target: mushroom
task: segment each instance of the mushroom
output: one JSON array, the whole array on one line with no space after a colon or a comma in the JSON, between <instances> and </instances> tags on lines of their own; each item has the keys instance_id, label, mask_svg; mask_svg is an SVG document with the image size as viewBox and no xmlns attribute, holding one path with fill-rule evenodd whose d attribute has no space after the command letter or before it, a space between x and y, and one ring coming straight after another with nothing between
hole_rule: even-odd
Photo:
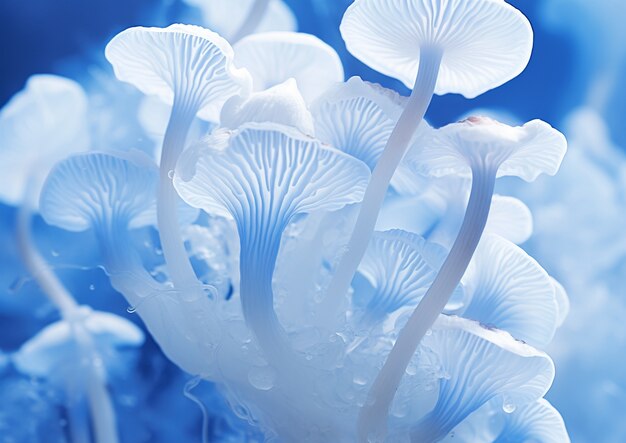
<instances>
[{"instance_id":1,"label":"mushroom","mask_svg":"<svg viewBox=\"0 0 626 443\"><path fill-rule=\"evenodd\" d=\"M16 94L0 111L0 172L3 177L3 185L0 189L0 200L8 204L18 206L24 204L32 210L37 210L39 192L50 169L57 161L72 153L88 150L89 144L89 137L87 121L87 98L82 86L66 77L47 75L34 75L29 78L24 89Z\"/></svg>"},{"instance_id":2,"label":"mushroom","mask_svg":"<svg viewBox=\"0 0 626 443\"><path fill-rule=\"evenodd\" d=\"M232 0L228 2L221 0L184 0L187 4L198 7L202 12L204 25L218 33L233 44L249 34L261 32L280 31L295 31L297 27L296 17L284 1L280 0Z\"/></svg>"},{"instance_id":3,"label":"mushroom","mask_svg":"<svg viewBox=\"0 0 626 443\"><path fill-rule=\"evenodd\" d=\"M282 83L291 78L296 80L298 88L307 103L311 103L328 88L334 84L344 80L344 73L340 58L332 47L310 34L290 32L267 32L269 33L254 34L244 38L234 46L236 65L249 71L253 78L253 91L261 91Z\"/></svg>"},{"instance_id":4,"label":"mushroom","mask_svg":"<svg viewBox=\"0 0 626 443\"><path fill-rule=\"evenodd\" d=\"M441 315L421 344L420 365L430 364L439 373L438 396L433 408L410 428L411 441L418 443L432 443L440 440L471 414L490 401L497 401L509 410L538 400L548 391L554 378L554 364L548 355L514 339L506 332L488 329L472 321L452 316ZM387 417L361 415L359 423L359 441L384 441ZM390 390L385 396L393 398L395 391Z\"/></svg>"},{"instance_id":5,"label":"mushroom","mask_svg":"<svg viewBox=\"0 0 626 443\"><path fill-rule=\"evenodd\" d=\"M85 306L80 306L61 320L46 327L23 345L13 357L13 361L19 371L32 377L48 378L55 385L64 386L69 381L81 396L86 392L93 426L94 441L100 443L114 443L118 441L114 408L106 388L106 362L102 356L109 355L117 348L140 346L144 340L143 331L128 321L111 313L95 312ZM84 428L78 416L71 416L72 441L86 441L78 439Z\"/></svg>"},{"instance_id":6,"label":"mushroom","mask_svg":"<svg viewBox=\"0 0 626 443\"><path fill-rule=\"evenodd\" d=\"M339 298L348 291L352 278L366 249L391 180L427 110L433 94L459 93L470 98L501 85L518 75L528 63L532 48L532 29L528 21L518 10L501 0L357 0L346 10L340 29L349 51L370 67L400 80L413 91L387 142L386 146L374 170L346 251L338 265L326 297Z\"/></svg>"},{"instance_id":7,"label":"mushroom","mask_svg":"<svg viewBox=\"0 0 626 443\"><path fill-rule=\"evenodd\" d=\"M456 427L452 433L442 441L446 443L489 443L496 442L500 443L511 442L570 443L570 440L563 419L555 408L546 400L542 398L534 402L512 408L511 405L504 405L497 399L490 401Z\"/></svg>"},{"instance_id":8,"label":"mushroom","mask_svg":"<svg viewBox=\"0 0 626 443\"><path fill-rule=\"evenodd\" d=\"M474 117L464 121L449 125L439 130L429 145L408 160L417 169L436 177L452 174L473 178L469 202L462 225L450 252L433 283L401 332L370 392L370 401L363 407L361 418L364 424L373 417L386 415L395 391L409 362L419 343L442 311L466 270L486 225L496 178L503 176L516 176L531 182L543 173L553 175L557 172L566 150L566 141L563 135L542 121L534 120L521 127L511 127L486 118Z\"/></svg>"},{"instance_id":9,"label":"mushroom","mask_svg":"<svg viewBox=\"0 0 626 443\"><path fill-rule=\"evenodd\" d=\"M222 147L209 142L183 154L178 164L174 182L181 197L190 205L235 221L241 246L240 259L240 296L245 320L270 362L278 366L290 352L288 339L275 313L272 280L283 231L296 215L319 211L337 210L360 199L370 172L363 163L341 152L328 147L292 129L271 123L259 124L249 123L231 134Z\"/></svg>"},{"instance_id":10,"label":"mushroom","mask_svg":"<svg viewBox=\"0 0 626 443\"><path fill-rule=\"evenodd\" d=\"M311 111L315 121L315 134L318 139L363 161L373 170L383 152L389 137L406 104L406 99L395 92L379 85L366 82L358 77L353 77L344 83L338 83L330 88L312 104ZM404 193L413 193L420 188L416 184L416 176L402 163L391 180L391 185L396 191ZM415 136L414 143L421 142L430 135L431 129L426 122L422 122Z\"/></svg>"},{"instance_id":11,"label":"mushroom","mask_svg":"<svg viewBox=\"0 0 626 443\"><path fill-rule=\"evenodd\" d=\"M170 278L175 288L181 291L199 292L199 283L187 256L181 236L176 208L178 198L170 180L177 160L184 147L191 123L196 115L214 121L224 102L233 95L247 94L249 87L249 76L245 71L236 69L232 66L233 52L228 42L215 33L197 26L175 24L165 28L152 28L136 27L127 29L114 37L105 48L105 55L111 64L118 79L132 84L145 94L156 95L164 101L173 105L163 144L160 166L159 190L157 200L157 218L162 247Z\"/></svg>"},{"instance_id":12,"label":"mushroom","mask_svg":"<svg viewBox=\"0 0 626 443\"><path fill-rule=\"evenodd\" d=\"M538 347L544 347L551 341L558 325L559 310L556 297L556 289L547 273L535 260L514 244L494 234L488 234L483 237L472 259L469 275L464 277L465 286L471 292L467 306L459 312L459 315L508 332L517 339Z\"/></svg>"},{"instance_id":13,"label":"mushroom","mask_svg":"<svg viewBox=\"0 0 626 443\"><path fill-rule=\"evenodd\" d=\"M386 316L401 308L414 307L419 301L435 278L438 269L445 258L446 251L439 245L428 242L418 235L399 230L394 230L385 232L375 232L365 256L359 267L359 273L370 283L374 290L365 301L357 292L353 298L353 303L357 305L363 313L361 319L358 323L367 327L380 321ZM459 286L457 298L463 298L463 291Z\"/></svg>"},{"instance_id":14,"label":"mushroom","mask_svg":"<svg viewBox=\"0 0 626 443\"><path fill-rule=\"evenodd\" d=\"M226 102L222 110L220 118L222 128L231 129L236 129L246 123L254 122L259 123L270 122L293 127L306 135L312 135L314 131L313 119L301 94L298 89L295 79L291 78L284 82L265 90L251 94L247 99L237 96L233 97Z\"/></svg>"},{"instance_id":15,"label":"mushroom","mask_svg":"<svg viewBox=\"0 0 626 443\"><path fill-rule=\"evenodd\" d=\"M159 180L157 168L148 157L138 154L116 155L93 152L73 156L57 164L51 172L42 191L40 204L42 216L48 224L76 232L93 229L101 247L105 269L111 280L112 286L124 295L131 307L138 312L150 331L169 358L191 374L203 374L205 359L212 355L204 347L203 336L215 333L215 327L210 321L209 297L203 292L201 296L194 293L179 294L166 285L159 283L146 271L137 252L132 247L128 230L156 223L155 198Z\"/></svg>"},{"instance_id":16,"label":"mushroom","mask_svg":"<svg viewBox=\"0 0 626 443\"><path fill-rule=\"evenodd\" d=\"M18 249L26 268L36 281L45 295L60 312L64 322L76 317L80 310L74 298L40 255L32 238L31 229L32 214L39 209L38 201L44 180L52 167L58 160L71 153L86 150L89 143L88 129L86 119L87 97L80 85L69 79L52 75L38 75L30 77L25 89L12 98L0 113L0 167L10 186L2 187L0 199L12 204L20 204L17 217L16 229ZM82 387L87 393L96 441L101 443L118 442L116 419L105 383L105 373L98 367L100 358L93 346L90 332L76 329L73 337L81 342L80 354L89 365L90 383ZM51 369L43 365L42 370Z\"/></svg>"},{"instance_id":17,"label":"mushroom","mask_svg":"<svg viewBox=\"0 0 626 443\"><path fill-rule=\"evenodd\" d=\"M569 443L570 441L563 419L557 410L546 399L541 399L536 402L531 403L515 409L512 413L507 414L503 414L505 423L496 440L504 439L506 441L536 441L544 443Z\"/></svg>"}]
</instances>

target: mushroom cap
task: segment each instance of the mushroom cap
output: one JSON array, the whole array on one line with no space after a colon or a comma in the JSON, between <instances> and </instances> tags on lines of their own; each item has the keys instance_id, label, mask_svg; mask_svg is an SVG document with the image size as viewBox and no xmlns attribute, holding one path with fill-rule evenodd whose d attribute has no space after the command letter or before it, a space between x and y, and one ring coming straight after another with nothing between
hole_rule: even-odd
<instances>
[{"instance_id":1,"label":"mushroom cap","mask_svg":"<svg viewBox=\"0 0 626 443\"><path fill-rule=\"evenodd\" d=\"M0 111L0 172L3 184L0 188L0 200L13 205L19 205L26 198L36 206L44 180L52 166L59 160L72 153L87 150L89 146L89 137L87 121L87 97L81 86L73 80L53 75L34 75L29 78L24 89L16 94Z\"/></svg>"},{"instance_id":2,"label":"mushroom cap","mask_svg":"<svg viewBox=\"0 0 626 443\"><path fill-rule=\"evenodd\" d=\"M376 84L367 82L358 77L351 77L347 82L334 84L312 104L311 109L315 122L315 136L322 141L363 161L373 170L384 150L388 140L407 102L406 98L393 91ZM392 187L398 192L408 194L414 193L422 187L417 182L423 180L417 176L402 162L393 176L391 182ZM432 131L431 127L423 120L414 136L413 144L422 145Z\"/></svg>"},{"instance_id":3,"label":"mushroom cap","mask_svg":"<svg viewBox=\"0 0 626 443\"><path fill-rule=\"evenodd\" d=\"M369 175L369 171L366 165L342 152L323 145L318 141L306 136L291 128L271 123L256 124L250 122L224 140L220 149L215 149L215 144L209 143L184 152L177 165L174 185L181 197L191 206L203 209L209 213L236 220L240 231L260 228L250 223L261 223L265 226L276 224L283 227L296 214L322 210L333 211L358 201L362 198Z\"/></svg>"},{"instance_id":4,"label":"mushroom cap","mask_svg":"<svg viewBox=\"0 0 626 443\"><path fill-rule=\"evenodd\" d=\"M20 372L34 376L45 377L49 376L62 365L66 365L68 361L74 361L78 364L76 352L76 344L74 340L71 322L78 322L92 337L97 349L106 351L111 348L134 347L140 346L144 340L144 333L131 322L119 316L106 312L92 311L89 307L82 306L78 311L75 318L70 321L62 320L47 326L34 337L25 343L16 354L13 359L17 368Z\"/></svg>"},{"instance_id":5,"label":"mushroom cap","mask_svg":"<svg viewBox=\"0 0 626 443\"><path fill-rule=\"evenodd\" d=\"M126 229L156 224L156 197L158 182L158 170L155 164L144 154L136 152L114 154L92 152L72 156L57 164L50 173L41 192L40 206L42 215L48 224L72 231L84 231L96 225L121 223L119 228ZM197 210L185 206L180 210L181 222L190 223L197 217Z\"/></svg>"},{"instance_id":6,"label":"mushroom cap","mask_svg":"<svg viewBox=\"0 0 626 443\"><path fill-rule=\"evenodd\" d=\"M413 441L424 441L419 437L424 433L432 437L435 433L440 440L472 413L492 399L499 399L502 404L521 405L538 400L547 392L554 378L554 364L548 355L512 338L509 334L503 331L488 329L476 322L452 316L440 315L430 334L425 336L421 344L422 349L433 351L424 353L425 357L444 374L439 384L439 398L434 409L416 424L412 432Z\"/></svg>"},{"instance_id":7,"label":"mushroom cap","mask_svg":"<svg viewBox=\"0 0 626 443\"><path fill-rule=\"evenodd\" d=\"M291 78L284 82L266 90L251 94L247 99L239 96L234 97L228 100L222 109L220 120L222 128L236 129L246 123L254 122L259 123L271 122L295 128L304 134L313 135L314 131L313 118L297 86L295 79Z\"/></svg>"},{"instance_id":8,"label":"mushroom cap","mask_svg":"<svg viewBox=\"0 0 626 443\"><path fill-rule=\"evenodd\" d=\"M509 441L553 443L569 443L570 439L563 419L557 410L546 399L541 399L536 401L515 409L511 414L504 414L505 418L505 424L498 437L502 437Z\"/></svg>"},{"instance_id":9,"label":"mushroom cap","mask_svg":"<svg viewBox=\"0 0 626 443\"><path fill-rule=\"evenodd\" d=\"M544 269L531 257L520 248L511 242L494 234L487 234L481 241L472 260L472 271L464 278L464 282L474 290L471 299L462 316L509 332L512 336L533 346L545 347L552 339L557 327L559 313L553 283Z\"/></svg>"},{"instance_id":10,"label":"mushroom cap","mask_svg":"<svg viewBox=\"0 0 626 443\"><path fill-rule=\"evenodd\" d=\"M524 243L531 237L533 230L533 220L531 211L522 201L514 197L499 195L494 193L487 223L485 229L485 233L491 233L496 234L518 245Z\"/></svg>"},{"instance_id":11,"label":"mushroom cap","mask_svg":"<svg viewBox=\"0 0 626 443\"><path fill-rule=\"evenodd\" d=\"M215 31L228 40L234 36L240 28L253 5L255 0L184 0L187 4L200 8L202 12L204 24L206 27ZM281 0L270 0L266 12L254 32L289 31L295 31L297 28L297 21L295 16L288 6Z\"/></svg>"},{"instance_id":12,"label":"mushroom cap","mask_svg":"<svg viewBox=\"0 0 626 443\"><path fill-rule=\"evenodd\" d=\"M419 235L400 230L392 230L383 232L375 232L371 240L365 255L359 266L359 271L370 283L374 289L369 300L363 300L368 303L364 307L366 317L376 321L382 319L386 315L405 307L414 307L421 299L432 283L447 254L444 248L438 245L427 241ZM448 306L453 306L461 302L464 296L462 287L458 285ZM359 298L360 294L355 293L353 300L359 304L364 304Z\"/></svg>"},{"instance_id":13,"label":"mushroom cap","mask_svg":"<svg viewBox=\"0 0 626 443\"><path fill-rule=\"evenodd\" d=\"M229 43L217 34L207 29L193 25L173 24L166 28L150 27L135 27L127 29L116 35L106 46L105 56L112 65L116 76L119 80L132 84L145 94L157 96L168 104L172 104L175 97L186 101L186 105L197 108L198 117L211 121L216 121L223 103L232 96L238 94L247 94L250 87L250 79L245 70L237 69L233 66L233 51Z\"/></svg>"},{"instance_id":14,"label":"mushroom cap","mask_svg":"<svg viewBox=\"0 0 626 443\"><path fill-rule=\"evenodd\" d=\"M497 177L508 176L517 176L528 182L534 181L540 174L556 175L567 149L567 141L561 133L543 121L533 120L522 126L512 127L484 117L472 117L461 122L451 124L437 130L426 146L419 150L413 150L408 153L406 161L416 170L423 174L438 177L454 174L464 177L471 177L473 167L480 164L485 167L497 169Z\"/></svg>"},{"instance_id":15,"label":"mushroom cap","mask_svg":"<svg viewBox=\"0 0 626 443\"><path fill-rule=\"evenodd\" d=\"M262 91L292 78L296 80L298 87L306 101L310 103L333 84L344 80L344 73L341 61L334 49L315 36L309 34L288 32L271 32L250 35L237 42L234 47L236 65L249 71L252 77L254 91Z\"/></svg>"},{"instance_id":16,"label":"mushroom cap","mask_svg":"<svg viewBox=\"0 0 626 443\"><path fill-rule=\"evenodd\" d=\"M343 18L340 29L349 51L361 61L380 72L400 80L411 90L414 86L422 48L434 46L443 50L443 57L435 90L435 94L458 93L468 98L473 98L514 78L524 70L530 58L533 41L533 33L529 22L523 14L502 0L356 0L347 10Z\"/></svg>"}]
</instances>

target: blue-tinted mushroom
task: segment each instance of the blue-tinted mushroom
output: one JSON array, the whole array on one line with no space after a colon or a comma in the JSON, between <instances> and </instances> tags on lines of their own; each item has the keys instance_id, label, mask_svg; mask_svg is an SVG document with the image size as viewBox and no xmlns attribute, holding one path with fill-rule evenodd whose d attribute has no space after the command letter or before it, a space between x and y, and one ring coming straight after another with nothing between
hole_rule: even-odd
<instances>
[{"instance_id":1,"label":"blue-tinted mushroom","mask_svg":"<svg viewBox=\"0 0 626 443\"><path fill-rule=\"evenodd\" d=\"M439 441L471 414L490 401L497 401L504 407L511 409L533 402L543 397L550 387L554 377L554 364L546 354L512 338L507 332L487 329L475 322L460 318L441 315L430 333L422 340L420 359L422 365L431 364L440 374L438 398L433 409L411 427L411 442L428 443ZM360 441L383 441L388 417L365 413L360 416L359 433ZM394 398L395 390L393 384L384 383L385 395L388 399Z\"/></svg>"},{"instance_id":2,"label":"blue-tinted mushroom","mask_svg":"<svg viewBox=\"0 0 626 443\"><path fill-rule=\"evenodd\" d=\"M563 419L559 413L546 399L541 399L536 402L525 405L516 409L512 412L508 414L504 414L504 426L493 443L533 442L550 443L569 443L570 439L567 432Z\"/></svg>"},{"instance_id":3,"label":"blue-tinted mushroom","mask_svg":"<svg viewBox=\"0 0 626 443\"><path fill-rule=\"evenodd\" d=\"M284 360L286 350L290 348L286 335L275 314L272 279L283 232L287 225L296 215L323 210L332 211L359 200L369 175L366 165L350 156L331 148L292 129L273 124L249 124L232 134L224 146L211 150L211 143L184 154L177 167L175 186L182 198L192 206L204 209L209 213L234 219L238 230L241 248L240 257L240 295L244 317L266 355L274 363Z\"/></svg>"},{"instance_id":4,"label":"blue-tinted mushroom","mask_svg":"<svg viewBox=\"0 0 626 443\"><path fill-rule=\"evenodd\" d=\"M57 164L50 174L42 191L40 204L42 215L47 223L71 231L93 229L101 246L105 269L114 288L124 295L128 302L139 314L168 357L188 372L196 375L202 373L204 360L210 355L204 347L203 337L214 332L207 306L210 302L205 292L199 294L179 293L169 285L157 282L144 267L136 250L132 248L129 230L156 223L155 198L158 186L158 170L151 160L142 155L126 156L92 152L88 154L75 155Z\"/></svg>"},{"instance_id":5,"label":"blue-tinted mushroom","mask_svg":"<svg viewBox=\"0 0 626 443\"><path fill-rule=\"evenodd\" d=\"M318 139L363 161L373 170L384 150L390 135L406 104L406 98L379 85L366 82L357 77L352 77L347 82L334 85L313 103L311 109L315 122L315 134ZM401 164L391 180L392 187L401 192L416 192L415 174ZM422 123L415 136L414 143L421 143L432 131L426 122Z\"/></svg>"},{"instance_id":6,"label":"blue-tinted mushroom","mask_svg":"<svg viewBox=\"0 0 626 443\"><path fill-rule=\"evenodd\" d=\"M228 129L236 129L246 123L264 123L268 122L275 123L296 128L305 135L313 135L314 131L313 119L302 96L297 87L295 79L291 78L285 82L262 91L251 94L247 99L237 96L226 102L222 110L220 119L221 127Z\"/></svg>"},{"instance_id":7,"label":"blue-tinted mushroom","mask_svg":"<svg viewBox=\"0 0 626 443\"><path fill-rule=\"evenodd\" d=\"M340 58L332 47L313 35L301 33L287 32L267 32L269 33L253 34L243 39L234 46L236 66L249 70L252 77L254 91L261 91L282 83L291 78L296 80L298 88L307 102L311 103L328 88L335 83L344 81L344 73Z\"/></svg>"},{"instance_id":8,"label":"blue-tinted mushroom","mask_svg":"<svg viewBox=\"0 0 626 443\"><path fill-rule=\"evenodd\" d=\"M544 347L551 341L558 325L559 310L556 298L556 291L551 279L546 272L535 260L514 244L496 235L490 234L483 238L472 260L472 270L468 278L464 280L472 293L468 305L462 312L462 316L509 332L512 336L533 346Z\"/></svg>"},{"instance_id":9,"label":"blue-tinted mushroom","mask_svg":"<svg viewBox=\"0 0 626 443\"><path fill-rule=\"evenodd\" d=\"M64 389L67 383L73 384L79 396L85 395L89 404L94 441L98 443L114 443L118 441L115 412L106 385L106 367L114 364L114 352L117 348L138 347L143 343L144 337L140 329L125 319L109 313L92 311L84 306L76 309L62 320L48 326L23 345L13 357L16 368L22 373L35 377L47 378L54 384ZM78 431L85 426L80 423L71 423L71 429L76 433L83 433ZM69 417L76 421L80 417Z\"/></svg>"},{"instance_id":10,"label":"blue-tinted mushroom","mask_svg":"<svg viewBox=\"0 0 626 443\"><path fill-rule=\"evenodd\" d=\"M363 311L361 320L366 327L380 321L390 314L402 308L416 306L434 279L437 271L445 258L446 251L438 245L428 242L418 235L399 230L394 230L385 232L376 232L372 239L366 254L359 267L359 273L365 277L374 289L367 300L361 300L358 293L354 295L353 302L362 305L359 309ZM459 287L458 299L463 298L463 290Z\"/></svg>"},{"instance_id":11,"label":"blue-tinted mushroom","mask_svg":"<svg viewBox=\"0 0 626 443\"><path fill-rule=\"evenodd\" d=\"M464 274L481 237L487 221L496 178L504 175L517 176L527 181L533 181L542 173L553 175L557 172L566 150L566 141L562 134L545 123L537 120L532 121L521 127L511 127L486 118L475 117L440 129L437 134L411 161L417 169L436 177L453 174L472 178L472 187L469 201L462 225L454 243L436 278L402 330L371 392L372 402L363 407L365 416L380 414L386 417L390 402L381 399L389 399L388 394L381 391L381 387L394 391L419 343L442 311Z\"/></svg>"},{"instance_id":12,"label":"blue-tinted mushroom","mask_svg":"<svg viewBox=\"0 0 626 443\"><path fill-rule=\"evenodd\" d=\"M118 79L132 84L147 95L155 95L173 106L164 139L160 164L159 191L157 201L157 218L162 247L170 278L176 288L183 291L198 292L199 285L186 253L180 233L176 208L178 198L171 182L171 175L180 154L184 148L189 129L196 115L214 121L225 101L233 95L246 94L249 89L249 77L245 71L236 69L232 64L233 52L228 42L215 33L197 26L175 24L165 28L148 28L140 27L130 28L115 36L106 47L105 54L111 64Z\"/></svg>"},{"instance_id":13,"label":"blue-tinted mushroom","mask_svg":"<svg viewBox=\"0 0 626 443\"><path fill-rule=\"evenodd\" d=\"M54 75L35 75L30 77L24 89L15 95L0 111L0 172L3 178L3 184L0 188L0 200L8 204L17 206L24 204L36 211L40 189L51 167L59 160L73 153L87 150L89 146L89 138L87 122L87 97L81 86L72 80Z\"/></svg>"},{"instance_id":14,"label":"blue-tinted mushroom","mask_svg":"<svg viewBox=\"0 0 626 443\"><path fill-rule=\"evenodd\" d=\"M404 110L387 140L387 144L374 170L346 251L338 265L326 297L336 298L346 293L373 231L390 182L427 110L433 94L460 93L471 98L508 81L518 75L526 66L531 55L533 33L529 21L517 10L502 0L357 0L346 10L340 29L349 51L362 61L377 70L402 81L413 90Z\"/></svg>"},{"instance_id":15,"label":"blue-tinted mushroom","mask_svg":"<svg viewBox=\"0 0 626 443\"><path fill-rule=\"evenodd\" d=\"M513 443L522 442L569 443L570 439L562 417L559 413L547 400L543 399L523 405L503 405L501 401L494 399L479 409L460 424L442 442L447 443Z\"/></svg>"}]
</instances>

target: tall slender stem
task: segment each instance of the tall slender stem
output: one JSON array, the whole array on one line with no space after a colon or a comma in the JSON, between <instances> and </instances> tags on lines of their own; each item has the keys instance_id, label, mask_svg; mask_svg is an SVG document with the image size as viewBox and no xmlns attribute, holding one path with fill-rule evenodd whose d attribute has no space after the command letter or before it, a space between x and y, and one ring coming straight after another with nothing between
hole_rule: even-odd
<instances>
[{"instance_id":1,"label":"tall slender stem","mask_svg":"<svg viewBox=\"0 0 626 443\"><path fill-rule=\"evenodd\" d=\"M484 230L488 216L495 184L496 169L479 165L472 170L473 179L469 202L462 225L450 252L432 284L400 333L384 365L373 384L368 395L368 401L361 410L358 423L360 440L367 441L373 435L379 436L385 433L388 412L401 380L412 357L425 334L433 325L460 281L467 268Z\"/></svg>"},{"instance_id":2,"label":"tall slender stem","mask_svg":"<svg viewBox=\"0 0 626 443\"><path fill-rule=\"evenodd\" d=\"M77 342L80 354L86 357L89 363L88 364L86 382L87 398L93 426L94 441L97 443L118 443L118 438L116 427L116 418L114 408L106 386L106 375L104 371L100 355L96 352L92 337L86 329L80 324L76 324L73 328L73 332Z\"/></svg>"},{"instance_id":3,"label":"tall slender stem","mask_svg":"<svg viewBox=\"0 0 626 443\"><path fill-rule=\"evenodd\" d=\"M32 239L31 230L32 213L27 204L23 204L19 209L17 215L16 234L19 252L28 271L36 281L48 299L57 307L64 317L65 317L76 309L78 305L72 296L66 289L37 250Z\"/></svg>"},{"instance_id":4,"label":"tall slender stem","mask_svg":"<svg viewBox=\"0 0 626 443\"><path fill-rule=\"evenodd\" d=\"M388 140L382 155L374 169L363 199L358 217L346 250L339 263L328 289L325 301L329 309L339 303L339 298L347 292L356 271L366 251L388 188L392 176L407 150L414 135L422 121L426 111L432 99L443 54L441 50L434 48L423 48L421 52L419 68L414 88L407 104Z\"/></svg>"},{"instance_id":5,"label":"tall slender stem","mask_svg":"<svg viewBox=\"0 0 626 443\"><path fill-rule=\"evenodd\" d=\"M196 112L192 106L186 106L180 103L175 99L174 104L163 142L160 166L160 177L157 204L157 219L159 234L165 260L171 281L176 289L183 290L189 289L197 285L198 281L188 257L180 231L177 208L179 198L173 186L172 179L172 174L175 168L177 160L183 150L189 130Z\"/></svg>"},{"instance_id":6,"label":"tall slender stem","mask_svg":"<svg viewBox=\"0 0 626 443\"><path fill-rule=\"evenodd\" d=\"M254 0L254 1L246 17L239 28L231 38L232 45L246 36L253 33L257 29L267 12L267 10L271 0Z\"/></svg>"},{"instance_id":7,"label":"tall slender stem","mask_svg":"<svg viewBox=\"0 0 626 443\"><path fill-rule=\"evenodd\" d=\"M80 356L86 356L89 363L89 375L86 388L92 425L93 424L96 443L118 443L116 418L110 397L106 387L105 375L96 360L100 359L94 346L93 341L88 332L81 327L79 332L74 327L74 338L77 340ZM27 204L23 204L18 211L17 224L16 228L19 251L28 270L38 283L44 293L60 311L64 319L70 320L79 308L75 300L52 271L38 252L32 240L31 231L32 212ZM71 429L79 430L83 428L78 424Z\"/></svg>"}]
</instances>

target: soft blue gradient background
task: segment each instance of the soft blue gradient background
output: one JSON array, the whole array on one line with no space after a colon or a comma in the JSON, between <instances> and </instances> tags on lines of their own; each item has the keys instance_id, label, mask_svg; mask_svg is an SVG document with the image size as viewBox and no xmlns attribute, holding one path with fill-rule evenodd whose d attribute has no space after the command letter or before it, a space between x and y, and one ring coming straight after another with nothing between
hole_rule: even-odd
<instances>
[{"instance_id":1,"label":"soft blue gradient background","mask_svg":"<svg viewBox=\"0 0 626 443\"><path fill-rule=\"evenodd\" d=\"M0 0L0 101L2 105L23 86L29 75L37 73L56 73L80 80L97 67L108 69L103 53L104 45L113 35L132 25L163 26L175 21L194 23L194 13L178 1L122 0ZM434 125L440 126L454 121L474 108L489 108L503 111L519 121L541 118L562 130L569 111L582 103L595 71L589 66L597 61L584 59L589 53L582 52L566 28L552 31L543 12L545 0L510 0L530 19L535 31L535 47L529 66L518 78L471 101L452 95L435 98L426 118ZM574 442L626 442L618 425L626 416L626 384L624 379L626 322L611 320L622 329L615 331L616 342L597 342L597 354L560 361L556 351L557 378L548 398L562 413ZM141 355L138 374L126 377L123 384L136 397L150 404L153 409L124 420L122 432L140 442L142 425L167 414L169 425L161 424L159 438L153 436L151 441L196 441L198 434L200 415L196 407L181 395L185 377L162 358L152 342ZM9 289L23 272L17 261L12 232L15 209L0 205L0 350L13 351L56 315L51 308L41 302L36 287L29 283ZM114 295L102 271L75 269L94 262L95 242L89 233L77 235L50 228L38 221L36 225L37 240L46 258L53 264L63 263L57 270L71 291L83 302L124 315L126 307L121 296ZM367 68L348 54L338 31L340 19L350 0L286 0L298 17L300 31L316 34L337 49L344 63L347 77L356 75L408 93L402 85ZM626 145L625 87L620 85L605 116L615 143ZM584 328L569 327L558 332L557 341L575 347L575 342L586 333ZM622 287L624 266L617 263L605 277L615 289ZM597 260L582 249L570 260L583 266ZM551 181L534 183L535 195L552 195ZM556 261L532 254L559 278L559 270L549 266ZM572 219L567 229L575 236L577 219ZM551 256L559 257L559 244L555 243ZM128 414L136 414L138 406L128 405ZM614 13L626 16L626 7ZM571 20L581 20L571 10ZM604 322L603 317L585 323ZM8 397L0 396L5 408ZM623 290L612 297L624 297ZM608 386L606 393L596 386ZM601 410L591 405L606 405ZM136 315L127 317L137 322ZM623 197L626 190L618 189ZM10 380L5 376L5 386Z\"/></svg>"}]
</instances>

